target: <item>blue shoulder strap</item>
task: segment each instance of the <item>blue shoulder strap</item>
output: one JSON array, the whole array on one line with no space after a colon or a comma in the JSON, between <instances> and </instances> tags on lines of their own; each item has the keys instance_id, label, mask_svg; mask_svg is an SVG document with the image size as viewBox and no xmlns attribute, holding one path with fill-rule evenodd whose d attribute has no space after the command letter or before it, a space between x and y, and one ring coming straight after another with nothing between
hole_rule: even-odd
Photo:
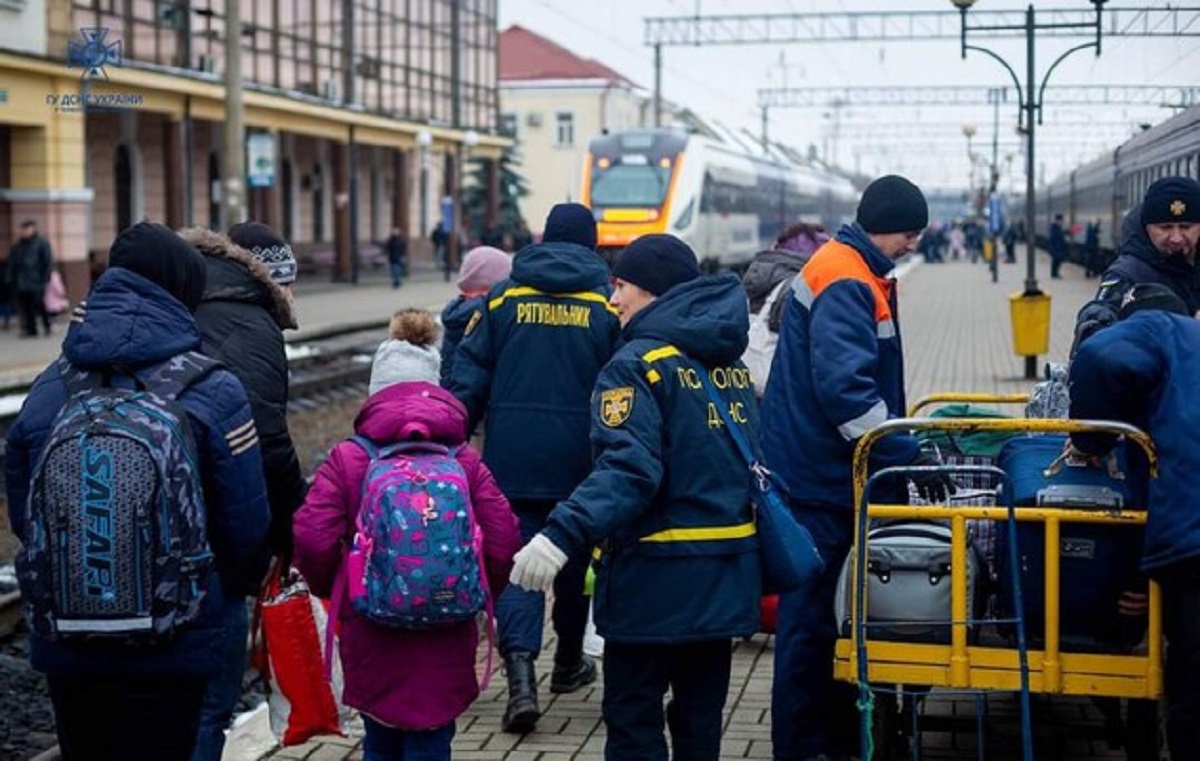
<instances>
[{"instance_id":1,"label":"blue shoulder strap","mask_svg":"<svg viewBox=\"0 0 1200 761\"><path fill-rule=\"evenodd\" d=\"M398 454L411 453L444 454L442 455L456 456L458 451L461 447L451 447L431 441L417 440L403 441L381 446L361 435L355 435L349 439L364 450L372 460L381 459L387 459Z\"/></svg>"},{"instance_id":2,"label":"blue shoulder strap","mask_svg":"<svg viewBox=\"0 0 1200 761\"><path fill-rule=\"evenodd\" d=\"M698 367L697 373L704 388L710 400L716 408L748 467L752 469L759 465L759 460L741 428L732 419L725 403L713 385L704 367Z\"/></svg>"}]
</instances>

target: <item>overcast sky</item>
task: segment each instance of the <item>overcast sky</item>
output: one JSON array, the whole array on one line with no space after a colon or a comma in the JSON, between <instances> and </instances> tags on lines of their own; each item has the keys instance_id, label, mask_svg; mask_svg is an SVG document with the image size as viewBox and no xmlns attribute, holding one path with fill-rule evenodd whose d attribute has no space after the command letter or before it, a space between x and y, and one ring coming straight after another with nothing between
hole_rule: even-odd
<instances>
[{"instance_id":1,"label":"overcast sky","mask_svg":"<svg viewBox=\"0 0 1200 761\"><path fill-rule=\"evenodd\" d=\"M764 87L801 87L966 85L1006 87L1012 81L1000 65L978 52L961 61L957 39L933 42L813 43L664 48L663 90L665 98L734 126L760 132L755 90ZM829 109L781 109L771 112L770 136L802 148L812 144L844 166L870 174L901 172L926 185L963 186L969 167L964 124L978 128L971 148L990 160L993 115L991 106L973 107L856 107L841 109L839 138L833 141ZM645 17L704 15L902 10L953 10L948 0L500 0L500 28L518 23L583 55L602 61L650 91L653 85L653 55L643 43ZM1200 85L1200 38L1106 38L1099 60L1089 51L1076 53L1055 71L1049 85L1104 84L1182 86ZM1122 142L1139 122L1160 122L1175 112L1163 107L1056 106L1048 90L1044 125L1038 133L1037 164L1048 179ZM1000 161L1011 155L1006 181L1023 186L1024 164L1014 127L1018 115L1014 101L1000 112ZM1000 52L1024 80L1024 40L971 40ZM1041 36L1037 48L1039 80L1052 60L1076 41ZM1036 9L1091 9L1088 0L1036 0ZM978 0L977 10L1021 10L1028 4L1017 0ZM1122 7L1164 6L1163 0L1119 0Z\"/></svg>"}]
</instances>

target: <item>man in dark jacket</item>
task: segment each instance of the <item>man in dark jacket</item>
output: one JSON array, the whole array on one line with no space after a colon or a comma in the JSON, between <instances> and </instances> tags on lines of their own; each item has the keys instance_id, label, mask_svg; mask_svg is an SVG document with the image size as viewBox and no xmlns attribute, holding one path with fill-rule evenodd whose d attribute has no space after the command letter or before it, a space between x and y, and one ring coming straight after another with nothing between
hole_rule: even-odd
<instances>
[{"instance_id":1,"label":"man in dark jacket","mask_svg":"<svg viewBox=\"0 0 1200 761\"><path fill-rule=\"evenodd\" d=\"M47 674L60 744L66 759L133 757L186 761L193 749L206 683L222 669L227 638L224 623L225 599L238 597L257 585L266 566L265 541L269 520L262 465L247 397L235 375L217 368L177 396L194 433L203 483L208 535L216 558L198 617L165 644L133 648L122 642L76 642L31 636L32 667ZM120 232L110 251L110 267L73 315L62 354L75 368L97 372L120 368L110 382L134 387L128 372L139 375L183 352L201 350L200 332L190 312L199 304L205 281L204 260L172 231L160 225L141 223ZM56 361L38 377L7 439L6 478L9 518L15 535L27 544L29 527L25 512L31 481L54 419L70 396Z\"/></svg>"},{"instance_id":2,"label":"man in dark jacket","mask_svg":"<svg viewBox=\"0 0 1200 761\"><path fill-rule=\"evenodd\" d=\"M540 531L556 502L567 497L591 470L592 456L588 441L589 399L599 371L615 351L619 330L615 310L609 306L609 272L595 252L596 232L592 211L578 204L558 204L548 215L543 242L523 249L514 257L511 277L491 288L480 317L469 322L455 357L450 389L467 407L472 431L486 414L484 458L519 519L523 539L527 541ZM509 587L498 600L499 649L506 663L510 695L502 726L508 732L532 731L539 716L533 663L541 649L544 612L544 595ZM550 688L555 693L571 692L595 680L595 666L582 652L588 607L583 588L590 547L575 554L555 585L553 621L558 641Z\"/></svg>"},{"instance_id":3,"label":"man in dark jacket","mask_svg":"<svg viewBox=\"0 0 1200 761\"><path fill-rule=\"evenodd\" d=\"M384 245L388 260L393 289L400 288L407 273L408 253L408 242L407 237L399 227L394 227Z\"/></svg>"},{"instance_id":4,"label":"man in dark jacket","mask_svg":"<svg viewBox=\"0 0 1200 761\"><path fill-rule=\"evenodd\" d=\"M1186 177L1167 177L1156 181L1148 189L1142 204L1131 209L1125 216L1117 258L1104 272L1095 298L1083 306L1078 313L1072 355L1077 352L1083 340L1099 330L1115 322L1122 302L1136 284L1155 283L1169 287L1193 313L1200 309L1200 269L1196 262L1197 245L1200 241L1200 183Z\"/></svg>"},{"instance_id":5,"label":"man in dark jacket","mask_svg":"<svg viewBox=\"0 0 1200 761\"><path fill-rule=\"evenodd\" d=\"M16 298L21 313L23 336L34 337L38 335L38 320L42 322L46 336L51 334L50 318L44 307L44 297L46 288L49 283L53 264L50 244L38 234L35 221L28 218L20 224L20 237L10 249L7 265L7 282Z\"/></svg>"},{"instance_id":6,"label":"man in dark jacket","mask_svg":"<svg viewBox=\"0 0 1200 761\"><path fill-rule=\"evenodd\" d=\"M245 222L234 226L227 237L198 227L184 231L183 237L203 254L207 272L207 284L195 318L201 330L203 353L219 360L239 378L246 390L259 438L272 516L269 543L271 552L288 560L291 554L291 517L304 501L305 481L287 424L288 374L282 330L296 328L289 291L296 274L296 263L288 244L269 227L259 222ZM229 642L225 672L210 684L193 761L220 761L225 733L241 693L241 682L245 669L245 639L249 626L246 606L241 598L233 598L226 607Z\"/></svg>"},{"instance_id":7,"label":"man in dark jacket","mask_svg":"<svg viewBox=\"0 0 1200 761\"><path fill-rule=\"evenodd\" d=\"M1147 431L1158 447L1160 476L1150 481L1142 570L1161 584L1163 629L1167 644L1164 674L1167 705L1166 730L1171 759L1200 759L1200 599L1200 411L1196 404L1196 391L1200 386L1200 322L1192 317L1192 310L1168 286L1146 283L1130 288L1118 322L1083 342L1070 370L1071 418L1113 419L1131 423ZM1114 442L1110 435L1073 434L1072 445L1084 455L1097 456L1106 453Z\"/></svg>"},{"instance_id":8,"label":"man in dark jacket","mask_svg":"<svg viewBox=\"0 0 1200 761\"><path fill-rule=\"evenodd\" d=\"M748 317L743 293L734 274L700 276L695 253L683 242L671 235L650 235L637 239L615 259L613 303L619 312L625 343L600 373L593 396L591 435L597 456L593 472L550 516L545 528L516 556L512 582L534 589L548 589L567 558L600 545L595 608L597 628L605 640L603 713L607 730L606 759L669 759L663 732L663 698L669 687L672 698L666 712L675 758L714 761L720 757L722 714L730 679L732 638L749 636L758 629L761 582L746 463L699 378L706 373L733 421L751 441L757 436L758 418L749 371L738 361L747 343Z\"/></svg>"},{"instance_id":9,"label":"man in dark jacket","mask_svg":"<svg viewBox=\"0 0 1200 761\"><path fill-rule=\"evenodd\" d=\"M762 407L762 445L768 466L783 480L794 513L812 534L825 562L825 573L814 583L780 597L772 706L773 757L781 761L856 754L858 733L853 687L832 682L832 665L837 629L833 611L837 579L851 545L854 521L851 462L858 439L871 428L906 413L902 348L898 325L896 283L891 276L895 260L912 251L929 218L922 192L905 178L892 175L875 180L864 190L853 225L844 225L833 239L820 248L794 279ZM872 471L888 465L927 464L912 435L892 435L872 448ZM946 477L929 475L913 479L924 498L940 502L950 486ZM877 502L907 503L906 483L896 481L881 485L872 495Z\"/></svg>"},{"instance_id":10,"label":"man in dark jacket","mask_svg":"<svg viewBox=\"0 0 1200 761\"><path fill-rule=\"evenodd\" d=\"M1051 277L1055 279L1061 278L1060 269L1068 254L1068 245L1063 215L1056 214L1050 226L1048 233L1048 247L1051 258Z\"/></svg>"}]
</instances>

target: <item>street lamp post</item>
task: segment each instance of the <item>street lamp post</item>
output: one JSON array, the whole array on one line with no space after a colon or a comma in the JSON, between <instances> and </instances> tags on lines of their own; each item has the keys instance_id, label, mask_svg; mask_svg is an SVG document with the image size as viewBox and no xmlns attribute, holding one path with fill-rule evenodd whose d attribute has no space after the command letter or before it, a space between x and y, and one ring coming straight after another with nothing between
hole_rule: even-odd
<instances>
[{"instance_id":1,"label":"street lamp post","mask_svg":"<svg viewBox=\"0 0 1200 761\"><path fill-rule=\"evenodd\" d=\"M416 142L418 147L420 163L419 186L419 219L420 229L419 236L424 237L430 234L428 227L428 195L430 160L430 151L433 140L432 134L427 130L421 130L416 137Z\"/></svg>"},{"instance_id":2,"label":"street lamp post","mask_svg":"<svg viewBox=\"0 0 1200 761\"><path fill-rule=\"evenodd\" d=\"M986 54L1002 65L1012 78L1017 90L1019 107L1024 117L1024 131L1026 139L1026 179L1025 220L1027 244L1027 268L1023 296L1027 297L1041 297L1036 276L1036 249L1035 216L1036 205L1035 170L1035 127L1041 121L1043 97L1046 85L1055 68L1070 55L1078 51L1093 48L1098 57L1101 51L1102 19L1103 6L1108 0L1089 0L1095 8L1095 21L1090 23L1068 23L1038 24L1033 4L1026 8L1024 25L992 25L968 26L967 13L977 0L950 0L961 13L961 55L965 59L969 50ZM1035 63L1035 42L1037 29L1095 29L1095 39L1070 48L1060 55L1047 70L1039 85L1036 80ZM984 32L1009 31L1024 30L1026 42L1026 74L1024 88L1014 69L998 54L984 47L968 44L967 39L969 31ZM1037 378L1037 357L1026 355L1025 375L1027 379Z\"/></svg>"},{"instance_id":3,"label":"street lamp post","mask_svg":"<svg viewBox=\"0 0 1200 761\"><path fill-rule=\"evenodd\" d=\"M477 131L468 129L457 146L457 153L454 168L455 172L453 192L451 196L453 203L453 229L449 238L449 250L445 259L444 279L448 282L452 273L460 264L467 241L461 233L465 229L467 217L465 205L464 176L464 163L480 140Z\"/></svg>"}]
</instances>

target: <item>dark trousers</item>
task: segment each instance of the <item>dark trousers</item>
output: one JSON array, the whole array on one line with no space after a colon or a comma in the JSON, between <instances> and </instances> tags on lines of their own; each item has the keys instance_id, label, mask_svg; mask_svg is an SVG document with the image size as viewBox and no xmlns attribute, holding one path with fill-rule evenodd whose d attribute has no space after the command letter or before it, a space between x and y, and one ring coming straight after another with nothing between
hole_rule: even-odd
<instances>
[{"instance_id":1,"label":"dark trousers","mask_svg":"<svg viewBox=\"0 0 1200 761\"><path fill-rule=\"evenodd\" d=\"M558 650L574 662L582 652L582 644L588 616L589 599L583 593L589 555L585 553L569 559L554 581L555 598L552 621L558 640ZM545 595L508 585L496 602L499 649L502 655L518 652L541 653L545 610ZM519 528L523 542L528 543L545 525L550 511L556 505L555 501L512 500L511 506L519 522Z\"/></svg>"},{"instance_id":2,"label":"dark trousers","mask_svg":"<svg viewBox=\"0 0 1200 761\"><path fill-rule=\"evenodd\" d=\"M1060 277L1060 269L1062 264L1066 258L1066 251L1061 251L1059 252L1051 252L1051 277L1055 278Z\"/></svg>"},{"instance_id":3,"label":"dark trousers","mask_svg":"<svg viewBox=\"0 0 1200 761\"><path fill-rule=\"evenodd\" d=\"M1167 644L1164 674L1167 707L1166 724L1167 741L1172 760L1200 759L1200 560L1193 559L1161 570L1158 574L1163 594L1163 629Z\"/></svg>"},{"instance_id":4,"label":"dark trousers","mask_svg":"<svg viewBox=\"0 0 1200 761\"><path fill-rule=\"evenodd\" d=\"M64 761L188 761L197 735L201 705L206 685L205 681L178 678L92 677L50 676L47 681L54 710L58 738Z\"/></svg>"},{"instance_id":5,"label":"dark trousers","mask_svg":"<svg viewBox=\"0 0 1200 761\"><path fill-rule=\"evenodd\" d=\"M454 722L439 728L423 731L415 731L403 730L387 726L364 715L363 720L365 735L363 746L363 761L451 761L452 742L456 732L456 727Z\"/></svg>"},{"instance_id":6,"label":"dark trousers","mask_svg":"<svg viewBox=\"0 0 1200 761\"><path fill-rule=\"evenodd\" d=\"M856 755L858 748L858 717L855 705L857 693L851 684L833 681L833 663L837 626L834 613L834 602L838 577L852 544L853 518L849 510L793 503L792 508L798 520L810 531L825 563L824 573L800 589L780 596L775 647L774 677L772 689L772 741L774 758L780 761L805 759L822 753Z\"/></svg>"},{"instance_id":7,"label":"dark trousers","mask_svg":"<svg viewBox=\"0 0 1200 761\"><path fill-rule=\"evenodd\" d=\"M722 640L675 645L626 644L609 641L605 642L603 716L607 731L605 758L610 761L717 761L720 757L722 714L729 686L731 667L731 642ZM666 709L665 722L670 731L672 751L669 755L664 733L663 698L670 687L672 697Z\"/></svg>"},{"instance_id":8,"label":"dark trousers","mask_svg":"<svg viewBox=\"0 0 1200 761\"><path fill-rule=\"evenodd\" d=\"M44 296L43 292L23 291L18 291L17 296L22 319L23 332L27 335L35 337L38 333L37 323L40 319L48 336L51 329L49 315L45 312L44 301Z\"/></svg>"}]
</instances>

